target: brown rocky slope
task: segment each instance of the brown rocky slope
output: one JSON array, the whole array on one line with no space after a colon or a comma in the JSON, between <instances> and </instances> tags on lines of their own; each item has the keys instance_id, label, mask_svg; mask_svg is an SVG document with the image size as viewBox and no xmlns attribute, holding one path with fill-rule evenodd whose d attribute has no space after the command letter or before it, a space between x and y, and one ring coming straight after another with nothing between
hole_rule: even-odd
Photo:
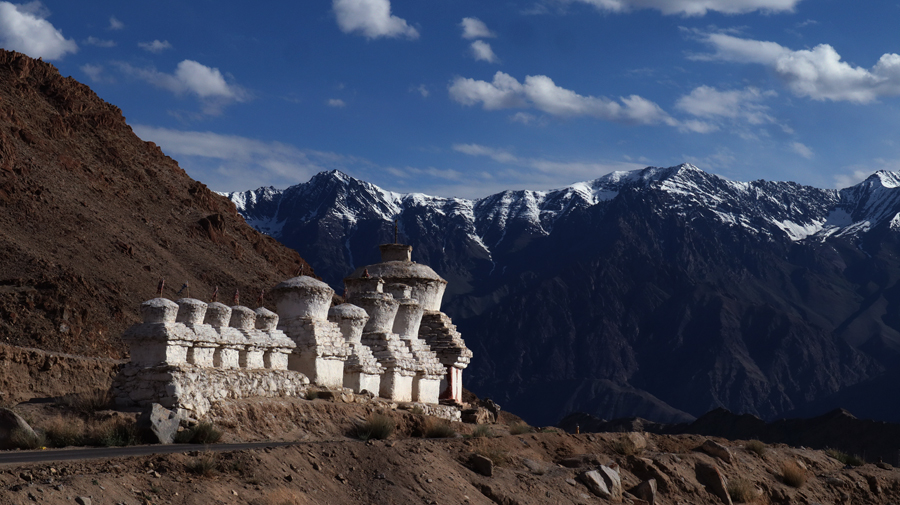
<instances>
[{"instance_id":1,"label":"brown rocky slope","mask_svg":"<svg viewBox=\"0 0 900 505\"><path fill-rule=\"evenodd\" d=\"M109 358L122 357L124 348L119 337L125 328L138 320L136 306L155 295L158 280L166 278L166 295L174 299L176 290L187 280L191 296L207 299L217 285L221 301L230 301L235 289L239 289L244 304L251 304L262 290L309 267L296 252L248 227L230 202L191 178L153 143L141 141L132 131L118 108L103 101L84 84L62 77L54 66L15 52L0 50L0 277L0 343Z\"/></svg>"}]
</instances>

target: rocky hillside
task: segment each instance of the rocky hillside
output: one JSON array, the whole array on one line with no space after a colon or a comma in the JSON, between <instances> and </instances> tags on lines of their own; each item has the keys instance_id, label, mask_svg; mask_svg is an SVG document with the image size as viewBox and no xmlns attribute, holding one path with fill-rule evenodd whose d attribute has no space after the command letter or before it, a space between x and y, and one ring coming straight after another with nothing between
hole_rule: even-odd
<instances>
[{"instance_id":1,"label":"rocky hillside","mask_svg":"<svg viewBox=\"0 0 900 505\"><path fill-rule=\"evenodd\" d=\"M633 433L570 434L558 430L524 433L512 426L490 425L475 438L473 425L454 424L455 438L422 438L423 416L403 411L387 411L398 427L388 439L363 441L347 436L347 430L379 407L365 404L293 399L259 404L247 401L223 403L214 420L227 429L226 441L281 438L294 444L272 448L220 452L215 444L202 451L109 459L4 465L0 477L0 502L18 503L72 504L80 496L83 503L148 503L290 505L373 504L434 504L511 505L624 503L691 504L753 503L762 504L888 504L900 501L900 471L885 463L848 466L822 451L743 441L732 442L693 435L660 435Z\"/></svg>"},{"instance_id":2,"label":"rocky hillside","mask_svg":"<svg viewBox=\"0 0 900 505\"><path fill-rule=\"evenodd\" d=\"M900 364L900 175L881 171L857 186L838 191L782 182L725 180L688 165L616 173L553 191L508 191L476 200L393 193L337 172L320 173L307 182L284 190L267 188L228 195L251 224L297 250L316 264L324 279L340 290L341 278L360 265L377 261L375 244L393 240L393 221L398 220L402 240L414 246L414 259L430 265L450 282L444 306L476 354L465 376L466 386L538 424L553 424L569 412L584 411L606 419L633 416L666 422L686 422L718 406L770 420L792 412L811 417L842 406L861 417L900 421L900 405L868 399L890 397Z\"/></svg>"},{"instance_id":3,"label":"rocky hillside","mask_svg":"<svg viewBox=\"0 0 900 505\"><path fill-rule=\"evenodd\" d=\"M246 303L254 301L261 290L295 274L301 265L308 266L296 253L248 226L229 201L188 177L175 161L165 156L156 145L141 141L126 123L120 110L97 97L87 86L61 76L53 66L18 53L0 50L0 259L0 343L104 357L120 357L124 350L120 338L122 331L138 319L138 303L155 295L158 281L165 277L169 297L187 281L191 296L207 298L218 285L221 299L230 300L236 287Z\"/></svg>"}]
</instances>

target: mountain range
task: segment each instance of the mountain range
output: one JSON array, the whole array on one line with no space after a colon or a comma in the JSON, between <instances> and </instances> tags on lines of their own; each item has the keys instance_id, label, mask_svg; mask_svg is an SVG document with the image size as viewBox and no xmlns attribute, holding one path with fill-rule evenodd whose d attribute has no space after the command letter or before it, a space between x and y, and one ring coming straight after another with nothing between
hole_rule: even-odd
<instances>
[{"instance_id":1,"label":"mountain range","mask_svg":"<svg viewBox=\"0 0 900 505\"><path fill-rule=\"evenodd\" d=\"M550 424L577 410L603 418L638 416L661 422L686 422L716 407L772 419L788 415L816 415L842 406L859 416L900 422L900 407L885 399L900 377L900 174L880 170L860 184L843 190L823 189L787 182L734 182L687 165L615 173L552 191L506 191L475 200L390 192L337 171L319 173L307 182L282 190L269 187L226 194L251 226L279 240L315 265L318 274L340 292L343 277L362 265L378 262L377 244L392 241L395 220L403 242L413 245L413 260L430 265L449 282L443 308L455 321L475 356L463 379L467 387L494 400L536 424Z\"/></svg>"}]
</instances>

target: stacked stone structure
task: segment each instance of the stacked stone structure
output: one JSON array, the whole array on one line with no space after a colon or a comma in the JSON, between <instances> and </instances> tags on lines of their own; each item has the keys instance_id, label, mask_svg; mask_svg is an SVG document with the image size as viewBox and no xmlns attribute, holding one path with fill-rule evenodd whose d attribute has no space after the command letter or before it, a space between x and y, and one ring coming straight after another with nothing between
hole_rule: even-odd
<instances>
[{"instance_id":1,"label":"stacked stone structure","mask_svg":"<svg viewBox=\"0 0 900 505\"><path fill-rule=\"evenodd\" d=\"M161 297L142 303L141 308L143 322L128 328L123 337L131 352L131 361L122 368L113 385L113 396L118 405L144 405L158 403L166 407L186 409L199 416L208 411L211 401L228 398L289 396L302 393L308 387L309 379L303 374L288 370L289 356L296 348L296 343L275 327L279 316L263 308L256 311L242 306L228 307L219 303L207 304L199 300L186 298L173 302Z\"/></svg>"},{"instance_id":2,"label":"stacked stone structure","mask_svg":"<svg viewBox=\"0 0 900 505\"><path fill-rule=\"evenodd\" d=\"M397 402L417 401L426 405L426 410L458 419L459 411L442 413L439 398L461 404L461 374L472 355L448 317L439 311L446 282L426 266L411 262L411 246L396 244L381 245L383 262L360 269L345 280L348 303L332 307L333 289L312 277L300 276L282 282L271 291L276 311L227 305L186 298L174 302L160 297L141 304L143 322L128 329L122 337L130 349L131 359L113 383L113 395L119 405L148 405L156 402L168 408L184 409L197 418L205 414L215 400L254 397L300 396L311 384L332 389L348 388L356 392L368 391Z\"/></svg>"},{"instance_id":3,"label":"stacked stone structure","mask_svg":"<svg viewBox=\"0 0 900 505\"><path fill-rule=\"evenodd\" d=\"M462 371L467 367L472 355L449 317L439 310L447 282L427 266L411 261L412 246L402 244L384 244L379 246L383 262L359 268L345 280L347 296L352 299L357 292L370 290L373 282L380 280L389 286L397 284L409 287L409 295L394 288L388 289L416 301L422 310L422 316L412 326L402 318L397 330L405 326L408 344L423 361L416 373L421 372L416 382L425 393L424 397L430 398L431 383L436 375L425 370L424 363L432 363L432 355L436 355L446 372L441 375L438 388L440 399L462 404ZM426 351L421 345L428 346Z\"/></svg>"}]
</instances>

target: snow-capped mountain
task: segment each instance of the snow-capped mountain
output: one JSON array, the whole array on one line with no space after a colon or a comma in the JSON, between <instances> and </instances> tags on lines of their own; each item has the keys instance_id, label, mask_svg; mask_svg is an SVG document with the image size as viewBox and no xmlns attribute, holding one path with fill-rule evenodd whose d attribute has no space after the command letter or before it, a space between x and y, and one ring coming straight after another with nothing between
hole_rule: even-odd
<instances>
[{"instance_id":1,"label":"snow-capped mountain","mask_svg":"<svg viewBox=\"0 0 900 505\"><path fill-rule=\"evenodd\" d=\"M414 260L429 264L450 282L444 305L477 353L465 381L477 392L508 403L535 422L550 423L572 410L585 410L605 418L632 414L668 421L688 419L718 405L770 418L830 397L846 387L881 376L900 359L900 274L900 174L879 171L858 185L838 191L784 182L734 182L686 165L612 173L597 179L547 191L507 191L474 200L394 193L336 171L319 173L308 182L282 190L268 188L228 194L248 223L297 250L335 289L342 289L342 278L358 266L378 261L377 244L391 241L396 220L402 241L413 245ZM551 405L533 406L535 391L544 391Z\"/></svg>"}]
</instances>

